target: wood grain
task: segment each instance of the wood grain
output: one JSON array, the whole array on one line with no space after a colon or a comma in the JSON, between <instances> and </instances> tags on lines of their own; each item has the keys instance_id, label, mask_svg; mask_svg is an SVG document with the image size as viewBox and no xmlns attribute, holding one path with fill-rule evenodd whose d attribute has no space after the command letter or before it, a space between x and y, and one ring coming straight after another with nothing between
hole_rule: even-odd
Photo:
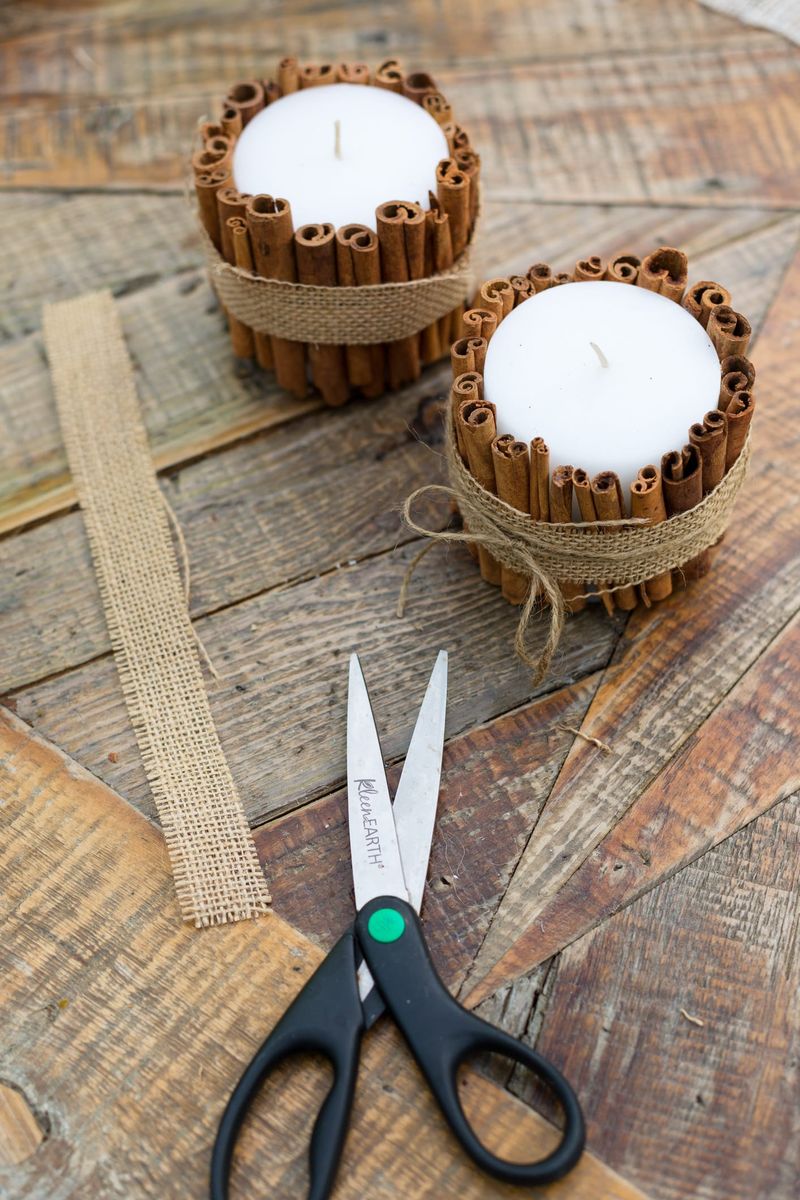
<instances>
[{"instance_id":1,"label":"wood grain","mask_svg":"<svg viewBox=\"0 0 800 1200\"><path fill-rule=\"evenodd\" d=\"M0 1168L16 1166L32 1155L38 1148L45 1136L23 1095L18 1091L0 1082Z\"/></svg>"},{"instance_id":2,"label":"wood grain","mask_svg":"<svg viewBox=\"0 0 800 1200\"><path fill-rule=\"evenodd\" d=\"M798 337L800 326L800 254L790 270L758 344L760 411L754 430L754 466L711 575L647 613L634 615L587 713L582 730L611 745L613 754L604 755L587 742L577 738L479 955L468 986L480 995L479 982L539 916L544 905L567 881L641 793L700 726L742 674L797 611L800 568L800 512L794 499L800 488L799 438L792 416L799 370Z\"/></svg>"},{"instance_id":3,"label":"wood grain","mask_svg":"<svg viewBox=\"0 0 800 1200\"><path fill-rule=\"evenodd\" d=\"M800 1164L796 1125L800 1031L800 976L796 951L800 926L800 811L796 796L781 803L572 946L562 956L537 1048L544 1054L567 1052L561 1061L586 1107L590 1141L602 1135L603 1151L618 1170L646 1184L652 1200L756 1200L794 1200ZM692 1023L680 1010L704 1024Z\"/></svg>"},{"instance_id":4,"label":"wood grain","mask_svg":"<svg viewBox=\"0 0 800 1200\"><path fill-rule=\"evenodd\" d=\"M194 623L221 679L209 681L210 705L221 742L251 823L286 810L339 786L344 778L346 665L350 651L359 649L381 720L383 750L389 758L404 755L432 662L440 647L451 653L448 735L452 735L605 666L618 636L618 625L595 608L569 622L551 678L537 689L511 648L518 614L479 578L467 554L429 553L417 570L413 597L402 620L396 616L398 594L408 562L416 548L411 546L245 601ZM12 699L20 715L151 816L153 807L112 660L106 657L16 693ZM546 637L543 621L532 630L533 641ZM487 661L497 664L489 674L484 667Z\"/></svg>"},{"instance_id":5,"label":"wood grain","mask_svg":"<svg viewBox=\"0 0 800 1200\"><path fill-rule=\"evenodd\" d=\"M34 192L0 199L0 221L4 217L12 273L19 277L5 323L9 334L38 329L43 298L78 293L96 281L121 293L120 309L129 346L138 365L138 382L155 461L160 468L170 467L320 408L313 397L301 404L276 390L268 374L242 374L233 362L223 322L200 271L182 270L187 258L200 264L191 216L182 197L70 196L59 242L55 280L48 282L49 260L31 269L40 257L30 249L49 237L49 209ZM616 210L601 206L554 205L540 208L485 203L476 275L487 278L501 269L523 269L542 256L562 267L574 262L579 244L608 256L624 249L665 243L686 245L699 278L713 266L732 288L735 298L757 327L797 233L797 217L770 214L759 208L720 214L712 210L653 209L645 206ZM75 502L61 441L43 348L37 335L0 346L0 533L66 509ZM419 398L446 387L446 368L426 374L411 392ZM15 233L19 207L32 201L31 232ZM122 275L125 260L140 264L130 293ZM725 255L723 245L735 238L736 250ZM90 252L85 247L87 229L94 230Z\"/></svg>"},{"instance_id":6,"label":"wood grain","mask_svg":"<svg viewBox=\"0 0 800 1200\"><path fill-rule=\"evenodd\" d=\"M2 852L4 920L2 959L3 1072L47 1115L51 1132L32 1155L14 1167L0 1166L0 1185L9 1200L56 1200L124 1194L129 1200L205 1194L210 1146L221 1107L245 1063L322 955L319 950L277 916L199 933L180 923L160 834L112 792L9 717L0 723L0 758L7 783ZM337 1197L495 1197L514 1193L477 1173L456 1150L388 1021L366 1040L353 1128L346 1147ZM269 1093L271 1104L258 1109L238 1156L236 1184L248 1193L267 1187L269 1196L293 1198L304 1192L305 1147L299 1139L321 1097L317 1072L297 1071ZM535 1151L550 1144L554 1133L543 1119L473 1073L466 1084L470 1107L507 1154ZM642 1195L589 1154L567 1182L541 1191L541 1196L635 1200Z\"/></svg>"}]
</instances>

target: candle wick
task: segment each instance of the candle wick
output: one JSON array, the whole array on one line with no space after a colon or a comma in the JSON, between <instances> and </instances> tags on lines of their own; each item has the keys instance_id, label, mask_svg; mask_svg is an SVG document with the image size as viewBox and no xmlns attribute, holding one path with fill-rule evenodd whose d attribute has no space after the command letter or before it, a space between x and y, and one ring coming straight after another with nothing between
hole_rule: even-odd
<instances>
[{"instance_id":1,"label":"candle wick","mask_svg":"<svg viewBox=\"0 0 800 1200\"><path fill-rule=\"evenodd\" d=\"M336 159L342 159L341 146L341 121L337 118L334 123L335 131L335 147L334 149Z\"/></svg>"},{"instance_id":2,"label":"candle wick","mask_svg":"<svg viewBox=\"0 0 800 1200\"><path fill-rule=\"evenodd\" d=\"M590 340L590 345L596 353L602 367L607 368L609 367L609 363L605 355L599 346Z\"/></svg>"}]
</instances>

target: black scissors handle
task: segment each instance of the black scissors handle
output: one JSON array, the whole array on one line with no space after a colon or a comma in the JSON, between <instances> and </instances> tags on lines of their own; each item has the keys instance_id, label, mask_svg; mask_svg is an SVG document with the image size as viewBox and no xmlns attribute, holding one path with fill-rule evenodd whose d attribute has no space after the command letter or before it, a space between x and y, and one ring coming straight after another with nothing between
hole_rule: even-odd
<instances>
[{"instance_id":1,"label":"black scissors handle","mask_svg":"<svg viewBox=\"0 0 800 1200\"><path fill-rule=\"evenodd\" d=\"M451 1129L467 1155L484 1171L505 1182L526 1186L544 1185L563 1176L577 1163L585 1144L585 1124L574 1090L555 1066L528 1046L462 1008L448 992L433 966L418 917L412 906L394 897L382 897L369 902L358 913L355 924L356 936L384 1003L401 1031ZM476 1136L463 1110L458 1093L457 1074L460 1066L471 1056L484 1051L499 1053L521 1064L545 1082L556 1096L564 1113L564 1127L560 1144L543 1160L527 1163L508 1162L491 1153Z\"/></svg>"},{"instance_id":2,"label":"black scissors handle","mask_svg":"<svg viewBox=\"0 0 800 1200\"><path fill-rule=\"evenodd\" d=\"M333 948L259 1049L233 1091L220 1122L211 1159L210 1200L227 1200L232 1159L238 1134L246 1114L267 1076L285 1059L298 1053L317 1052L328 1058L334 1068L334 1080L316 1119L309 1149L310 1182L308 1200L327 1200L332 1190L346 1134L356 1081L360 1046L364 1030L364 1017L357 987L355 934L352 927Z\"/></svg>"}]
</instances>

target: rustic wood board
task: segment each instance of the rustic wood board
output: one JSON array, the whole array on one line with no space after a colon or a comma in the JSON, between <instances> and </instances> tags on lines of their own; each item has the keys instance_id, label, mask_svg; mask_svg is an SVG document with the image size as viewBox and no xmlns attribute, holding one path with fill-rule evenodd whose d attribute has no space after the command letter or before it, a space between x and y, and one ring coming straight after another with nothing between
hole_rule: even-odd
<instances>
[{"instance_id":1,"label":"rustic wood board","mask_svg":"<svg viewBox=\"0 0 800 1200\"><path fill-rule=\"evenodd\" d=\"M414 550L397 517L402 494L440 469L429 419L449 373L442 367L394 398L335 414L281 396L264 375L235 366L202 270L183 190L183 160L196 118L230 84L293 49L303 57L378 60L392 53L435 73L480 142L486 185L477 271L483 277L545 259L565 268L581 255L680 243L690 251L693 276L723 280L759 329L797 244L798 52L786 42L684 0L593 0L389 6L277 1L264 11L242 4L64 0L56 6L6 5L0 17L0 230L5 248L0 336L0 534L0 637L0 690L29 722L81 759L72 763L9 717L15 775L33 788L13 842L30 850L9 876L31 896L20 904L13 931L36 970L26 979L0 1084L0 1158L20 1197L66 1195L166 1195L179 1169L182 1194L202 1195L211 1090L220 1106L232 1078L297 978L348 919L348 864L342 820L344 657L353 645L363 651L391 760L401 758L435 648L454 649L445 777L425 915L435 955L452 987L462 983L508 888L569 795L612 797L629 811L539 913L548 933L521 940L495 982L527 970L483 1001L481 1011L568 1066L588 1108L592 1145L654 1200L790 1200L797 1180L787 1128L796 1019L783 1013L796 992L793 809L786 790L796 787L789 705L796 686L796 531L790 506L773 501L778 473L797 461L796 430L771 398L797 394L793 277L779 297L757 354L762 391L759 453L747 508L712 577L681 601L610 623L593 611L572 622L556 670L537 696L509 650L515 617L459 550L432 552L419 567L404 620L393 614L403 570ZM283 945L265 965L250 929L210 944L174 927L158 836L118 796L153 814L119 691L57 424L39 332L41 303L100 285L117 295L162 485L186 535L192 572L192 614L223 678L209 682L216 717L274 882ZM371 1040L369 1063L392 1091L365 1092L342 1195L490 1195L433 1136L387 1175L373 1159L389 1120L436 1122L388 1028ZM269 1194L303 1194L297 1158L277 1151L295 1111L261 1122L245 1148L243 1188L255 1187L269 1140ZM635 1189L590 1160L588 1173L553 1194L632 1197ZM522 1110L479 1082L476 1095L500 1138ZM174 1082L181 1104L175 1150L163 1144L163 1099ZM691 820L680 791L708 779L707 823ZM146 1060L125 1016L142 1008L158 1049ZM69 1072L79 1051L102 1102L90 1106ZM571 736L580 725L614 743L616 763ZM207 964L220 959L243 1008L233 1011ZM302 972L281 969L289 946L304 953ZM359 505L345 492L348 469L359 472ZM530 1103L524 1078L495 1076ZM202 1110L191 1071L204 1053ZM491 966L499 948L490 931L481 964ZM142 1069L124 1072L118 1052L130 1052ZM203 1036L183 1053L201 1011ZM46 1112L57 1119L37 1150Z\"/></svg>"},{"instance_id":2,"label":"rustic wood board","mask_svg":"<svg viewBox=\"0 0 800 1200\"><path fill-rule=\"evenodd\" d=\"M9 716L0 721L0 762L5 780L2 851L4 937L2 942L3 1018L2 1077L21 1095L46 1137L15 1165L0 1164L0 1187L9 1200L54 1200L122 1194L128 1199L204 1194L212 1139L224 1100L255 1048L322 956L317 948L278 916L199 932L180 922L160 833L107 788ZM366 1041L353 1128L345 1150L337 1196L392 1198L513 1196L516 1192L480 1175L456 1149L387 1020ZM306 1118L321 1098L318 1073L301 1070L271 1086L242 1142L235 1184L251 1193L295 1199L304 1190ZM552 1146L555 1134L542 1118L473 1072L465 1082L465 1100L479 1128L490 1128L497 1148L512 1156ZM643 1194L587 1153L569 1181L539 1190L538 1196L575 1200L644 1200Z\"/></svg>"}]
</instances>

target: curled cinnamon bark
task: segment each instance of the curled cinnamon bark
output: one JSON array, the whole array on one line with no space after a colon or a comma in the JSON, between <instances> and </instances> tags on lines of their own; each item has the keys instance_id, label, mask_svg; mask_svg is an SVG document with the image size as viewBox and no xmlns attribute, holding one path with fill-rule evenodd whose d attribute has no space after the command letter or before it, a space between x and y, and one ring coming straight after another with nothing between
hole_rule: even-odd
<instances>
[{"instance_id":1,"label":"curled cinnamon bark","mask_svg":"<svg viewBox=\"0 0 800 1200\"><path fill-rule=\"evenodd\" d=\"M649 465L640 469L637 478L631 485L631 513L633 517L647 519L650 524L661 523L667 519L666 507L662 489L661 473L656 466ZM645 581L640 587L641 594L645 604L649 606L651 602L664 599L672 593L672 576L670 570Z\"/></svg>"},{"instance_id":2,"label":"curled cinnamon bark","mask_svg":"<svg viewBox=\"0 0 800 1200\"><path fill-rule=\"evenodd\" d=\"M600 256L594 255L588 258L582 259L575 264L574 273L574 281L587 281L602 280L606 272L606 263Z\"/></svg>"},{"instance_id":3,"label":"curled cinnamon bark","mask_svg":"<svg viewBox=\"0 0 800 1200\"><path fill-rule=\"evenodd\" d=\"M324 286L333 286L337 285L335 234L334 227L327 222L302 226L295 234L295 245L298 279L300 283ZM327 404L339 407L348 399L349 390L343 346L312 343L307 347L313 380Z\"/></svg>"},{"instance_id":4,"label":"curled cinnamon bark","mask_svg":"<svg viewBox=\"0 0 800 1200\"><path fill-rule=\"evenodd\" d=\"M439 163L436 171L437 181L437 196L443 211L447 213L449 220L453 254L455 259L461 255L467 244L470 228L470 178L459 170L453 159L445 159Z\"/></svg>"},{"instance_id":5,"label":"curled cinnamon bark","mask_svg":"<svg viewBox=\"0 0 800 1200\"><path fill-rule=\"evenodd\" d=\"M721 363L721 381L719 402L718 406L722 411L726 411L734 394L740 391L753 391L755 379L755 367L749 359L743 356L730 356L723 359Z\"/></svg>"},{"instance_id":6,"label":"curled cinnamon bark","mask_svg":"<svg viewBox=\"0 0 800 1200\"><path fill-rule=\"evenodd\" d=\"M282 95L286 95L296 92L300 86L300 73L299 64L297 58L292 56L286 56L280 62L278 68L278 85Z\"/></svg>"},{"instance_id":7,"label":"curled cinnamon bark","mask_svg":"<svg viewBox=\"0 0 800 1200\"><path fill-rule=\"evenodd\" d=\"M450 400L455 424L457 445L463 459L467 462L467 453L459 414L464 404L469 401L477 403L483 400L482 379L476 372L465 372L454 379L450 392Z\"/></svg>"},{"instance_id":8,"label":"curled cinnamon bark","mask_svg":"<svg viewBox=\"0 0 800 1200\"><path fill-rule=\"evenodd\" d=\"M225 133L231 137L238 137L242 129L242 117L241 110L235 106L226 103L222 110L221 119L221 124Z\"/></svg>"},{"instance_id":9,"label":"curled cinnamon bark","mask_svg":"<svg viewBox=\"0 0 800 1200\"><path fill-rule=\"evenodd\" d=\"M379 243L375 232L363 225L349 225L339 229L336 234L336 266L339 286L360 286L380 283ZM344 347L347 366L347 374L351 385L358 388L366 397L376 397L383 391L385 372L385 354L382 344L370 345L352 345Z\"/></svg>"},{"instance_id":10,"label":"curled cinnamon bark","mask_svg":"<svg viewBox=\"0 0 800 1200\"><path fill-rule=\"evenodd\" d=\"M230 217L227 223L232 233L234 250L235 265L241 269L252 272L254 267L249 234L245 217ZM274 369L271 344L269 336L252 330L255 354L258 365L264 369Z\"/></svg>"},{"instance_id":11,"label":"curled cinnamon bark","mask_svg":"<svg viewBox=\"0 0 800 1200\"><path fill-rule=\"evenodd\" d=\"M426 72L415 72L405 77L403 90L406 97L421 105L424 97L438 90L432 77Z\"/></svg>"},{"instance_id":12,"label":"curled cinnamon bark","mask_svg":"<svg viewBox=\"0 0 800 1200\"><path fill-rule=\"evenodd\" d=\"M727 436L725 420L725 414L717 410L711 410L704 418L702 423L696 423L691 426L689 432L690 443L696 446L701 458L703 494L708 494L723 478L725 468L726 446Z\"/></svg>"},{"instance_id":13,"label":"curled cinnamon bark","mask_svg":"<svg viewBox=\"0 0 800 1200\"><path fill-rule=\"evenodd\" d=\"M375 73L373 85L402 94L404 89L405 75L400 63L395 59L389 59L380 64Z\"/></svg>"},{"instance_id":14,"label":"curled cinnamon bark","mask_svg":"<svg viewBox=\"0 0 800 1200\"><path fill-rule=\"evenodd\" d=\"M226 174L229 174L230 151L203 149L193 152L191 163L194 177L203 174L210 173L220 168L226 168Z\"/></svg>"},{"instance_id":15,"label":"curled cinnamon bark","mask_svg":"<svg viewBox=\"0 0 800 1200\"><path fill-rule=\"evenodd\" d=\"M461 126L455 123L449 123L441 127L447 139L451 156L461 149L466 149L470 147L469 135Z\"/></svg>"},{"instance_id":16,"label":"curled cinnamon bark","mask_svg":"<svg viewBox=\"0 0 800 1200\"><path fill-rule=\"evenodd\" d=\"M652 291L657 292L677 302L682 299L688 276L688 259L684 253L674 247L660 247L644 259L640 267L637 281L638 285Z\"/></svg>"},{"instance_id":17,"label":"curled cinnamon bark","mask_svg":"<svg viewBox=\"0 0 800 1200\"><path fill-rule=\"evenodd\" d=\"M482 486L492 492L496 492L496 485L491 445L496 435L495 411L494 406L485 401L467 401L461 405L458 416L458 423L461 427L467 462L471 473ZM478 559L483 579L496 586L500 586L502 575L500 566L484 546L478 545Z\"/></svg>"},{"instance_id":18,"label":"curled cinnamon bark","mask_svg":"<svg viewBox=\"0 0 800 1200\"><path fill-rule=\"evenodd\" d=\"M484 283L481 287L476 300L482 310L488 311L495 314L498 325L502 320L514 308L514 290L508 278L495 278Z\"/></svg>"},{"instance_id":19,"label":"curled cinnamon bark","mask_svg":"<svg viewBox=\"0 0 800 1200\"><path fill-rule=\"evenodd\" d=\"M553 280L553 273L551 267L545 263L536 263L531 266L528 271L528 277L533 285L535 292L540 292L547 289L552 286Z\"/></svg>"},{"instance_id":20,"label":"curled cinnamon bark","mask_svg":"<svg viewBox=\"0 0 800 1200\"><path fill-rule=\"evenodd\" d=\"M610 260L606 268L605 278L610 281L632 284L636 284L641 266L641 259L637 256L627 253L623 253Z\"/></svg>"},{"instance_id":21,"label":"curled cinnamon bark","mask_svg":"<svg viewBox=\"0 0 800 1200\"><path fill-rule=\"evenodd\" d=\"M198 201L198 209L200 218L204 228L217 249L221 249L221 233L219 225L219 213L216 200L217 191L228 183L230 176L226 166L206 172L201 172L195 176L195 189Z\"/></svg>"},{"instance_id":22,"label":"curled cinnamon bark","mask_svg":"<svg viewBox=\"0 0 800 1200\"><path fill-rule=\"evenodd\" d=\"M423 277L425 269L425 214L417 203L391 201L380 206L376 211L377 230L381 256L383 280L387 282L402 282ZM412 335L387 344L387 356L389 384L393 389L418 378L421 368L419 335Z\"/></svg>"},{"instance_id":23,"label":"curled cinnamon bark","mask_svg":"<svg viewBox=\"0 0 800 1200\"><path fill-rule=\"evenodd\" d=\"M699 503L703 496L702 463L697 446L690 443L680 451L673 451L663 456L661 464L662 485L667 513L670 517L689 510ZM707 573L711 562L711 549L709 548L681 567L680 573L684 580L697 579Z\"/></svg>"},{"instance_id":24,"label":"curled cinnamon bark","mask_svg":"<svg viewBox=\"0 0 800 1200\"><path fill-rule=\"evenodd\" d=\"M617 474L608 470L595 476L591 481L592 495L599 521L609 521L620 520L624 515L621 485ZM629 585L614 589L614 597L617 607L623 611L631 611L636 607L638 602L635 588ZM606 530L608 535L613 536L614 530Z\"/></svg>"},{"instance_id":25,"label":"curled cinnamon bark","mask_svg":"<svg viewBox=\"0 0 800 1200\"><path fill-rule=\"evenodd\" d=\"M582 521L587 522L594 522L598 519L591 488L591 481L586 470L577 467L573 472L573 486ZM603 582L597 581L598 594L608 614L613 615L615 608L613 593L607 590L607 585Z\"/></svg>"},{"instance_id":26,"label":"curled cinnamon bark","mask_svg":"<svg viewBox=\"0 0 800 1200\"><path fill-rule=\"evenodd\" d=\"M253 196L247 203L246 219L250 235L255 270L264 277L293 281L298 280L294 244L294 232L290 206L286 200L265 195ZM277 383L300 399L306 397L308 390L304 344L272 336L271 343Z\"/></svg>"},{"instance_id":27,"label":"curled cinnamon bark","mask_svg":"<svg viewBox=\"0 0 800 1200\"><path fill-rule=\"evenodd\" d=\"M751 391L743 390L734 394L724 414L727 431L727 436L725 458L725 473L731 468L741 453L751 422L755 406L755 399Z\"/></svg>"},{"instance_id":28,"label":"curled cinnamon bark","mask_svg":"<svg viewBox=\"0 0 800 1200\"><path fill-rule=\"evenodd\" d=\"M529 478L530 474L528 448L525 443L514 440L511 435L503 435L496 438L492 444L493 463L498 496L507 503L526 514L530 508ZM501 569L501 588L503 596L512 604L522 604L527 597L530 586L530 579L504 566Z\"/></svg>"},{"instance_id":29,"label":"curled cinnamon bark","mask_svg":"<svg viewBox=\"0 0 800 1200\"><path fill-rule=\"evenodd\" d=\"M249 238L246 223L241 216L230 216L225 222L226 233L230 241L231 260L236 266L252 270L252 258L249 245ZM233 353L239 358L252 358L255 352L254 335L250 328L228 313L229 328Z\"/></svg>"},{"instance_id":30,"label":"curled cinnamon bark","mask_svg":"<svg viewBox=\"0 0 800 1200\"><path fill-rule=\"evenodd\" d=\"M706 328L713 309L721 305L730 305L730 293L721 285L712 281L702 281L691 286L688 290L683 300L683 307Z\"/></svg>"},{"instance_id":31,"label":"curled cinnamon bark","mask_svg":"<svg viewBox=\"0 0 800 1200\"><path fill-rule=\"evenodd\" d=\"M422 98L421 106L427 112L441 125L445 125L452 122L453 118L452 107L441 92L435 91L426 93Z\"/></svg>"},{"instance_id":32,"label":"curled cinnamon bark","mask_svg":"<svg viewBox=\"0 0 800 1200\"><path fill-rule=\"evenodd\" d=\"M241 115L242 126L245 127L256 113L262 110L265 105L264 87L259 80L249 80L235 85L229 92L226 101L226 106L238 109Z\"/></svg>"},{"instance_id":33,"label":"curled cinnamon bark","mask_svg":"<svg viewBox=\"0 0 800 1200\"><path fill-rule=\"evenodd\" d=\"M568 523L572 522L573 466L562 465L557 467L551 475L549 497L550 521L554 523ZM566 605L571 612L577 612L585 608L587 602L582 594L584 590L583 585L569 581L558 581Z\"/></svg>"},{"instance_id":34,"label":"curled cinnamon bark","mask_svg":"<svg viewBox=\"0 0 800 1200\"><path fill-rule=\"evenodd\" d=\"M552 276L551 286L560 286L574 281L573 275L568 272L559 272Z\"/></svg>"},{"instance_id":35,"label":"curled cinnamon bark","mask_svg":"<svg viewBox=\"0 0 800 1200\"><path fill-rule=\"evenodd\" d=\"M339 82L361 85L368 85L370 82L370 70L368 65L364 63L350 62L339 63L337 68L336 75Z\"/></svg>"},{"instance_id":36,"label":"curled cinnamon bark","mask_svg":"<svg viewBox=\"0 0 800 1200\"><path fill-rule=\"evenodd\" d=\"M219 189L216 196L219 217L221 253L227 262L236 265L233 228L229 225L229 219L243 217L246 210L246 202L249 197L242 196L235 187L228 185ZM253 332L230 312L226 312L232 348L235 355L241 358L251 358L255 351Z\"/></svg>"},{"instance_id":37,"label":"curled cinnamon bark","mask_svg":"<svg viewBox=\"0 0 800 1200\"><path fill-rule=\"evenodd\" d=\"M468 177L470 183L469 192L470 223L476 219L479 202L480 158L476 152L468 147L454 150L452 157L459 171Z\"/></svg>"},{"instance_id":38,"label":"curled cinnamon bark","mask_svg":"<svg viewBox=\"0 0 800 1200\"><path fill-rule=\"evenodd\" d=\"M429 208L425 215L425 274L430 275L447 270L453 263L452 241L448 216L441 207L434 193L429 193ZM445 352L451 340L452 316L449 312L422 331L420 342L422 359L425 364L438 360Z\"/></svg>"},{"instance_id":39,"label":"curled cinnamon bark","mask_svg":"<svg viewBox=\"0 0 800 1200\"><path fill-rule=\"evenodd\" d=\"M336 71L331 63L322 64L304 64L300 70L300 89L333 84L336 80Z\"/></svg>"},{"instance_id":40,"label":"curled cinnamon bark","mask_svg":"<svg viewBox=\"0 0 800 1200\"><path fill-rule=\"evenodd\" d=\"M716 349L721 360L730 356L746 356L752 331L749 321L741 314L732 309L729 305L721 305L712 309L707 326L707 331Z\"/></svg>"},{"instance_id":41,"label":"curled cinnamon bark","mask_svg":"<svg viewBox=\"0 0 800 1200\"><path fill-rule=\"evenodd\" d=\"M542 437L535 437L530 444L530 511L533 520L550 521L549 495L550 469L549 449Z\"/></svg>"},{"instance_id":42,"label":"curled cinnamon bark","mask_svg":"<svg viewBox=\"0 0 800 1200\"><path fill-rule=\"evenodd\" d=\"M214 148L208 144L220 137L226 137L228 136L226 131L220 122L217 123L205 121L200 124L199 129L200 139L205 149Z\"/></svg>"},{"instance_id":43,"label":"curled cinnamon bark","mask_svg":"<svg viewBox=\"0 0 800 1200\"><path fill-rule=\"evenodd\" d=\"M536 293L532 282L527 276L519 275L510 276L510 281L514 294L514 306L517 306Z\"/></svg>"},{"instance_id":44,"label":"curled cinnamon bark","mask_svg":"<svg viewBox=\"0 0 800 1200\"><path fill-rule=\"evenodd\" d=\"M497 327L497 319L496 314L488 310L475 308L466 311L462 317L462 327L467 337L481 337L488 343Z\"/></svg>"}]
</instances>

